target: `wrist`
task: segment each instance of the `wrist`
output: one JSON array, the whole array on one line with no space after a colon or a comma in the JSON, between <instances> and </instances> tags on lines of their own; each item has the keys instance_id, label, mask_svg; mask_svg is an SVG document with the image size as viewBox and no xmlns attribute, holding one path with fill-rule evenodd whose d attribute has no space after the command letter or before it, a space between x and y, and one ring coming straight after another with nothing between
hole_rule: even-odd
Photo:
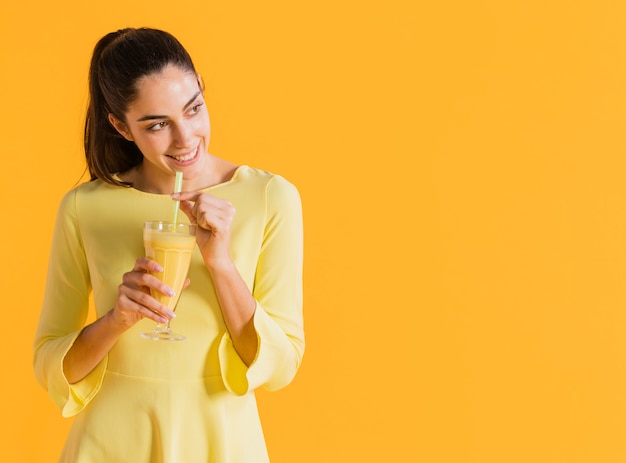
<instances>
[{"instance_id":1,"label":"wrist","mask_svg":"<svg viewBox=\"0 0 626 463\"><path fill-rule=\"evenodd\" d=\"M108 331L113 334L120 335L129 329L133 325L130 325L123 320L120 319L116 314L115 307L106 313L102 318L102 320Z\"/></svg>"},{"instance_id":2,"label":"wrist","mask_svg":"<svg viewBox=\"0 0 626 463\"><path fill-rule=\"evenodd\" d=\"M205 265L209 271L211 275L218 273L227 272L231 271L235 269L235 265L230 256L223 256L219 257L204 259Z\"/></svg>"}]
</instances>

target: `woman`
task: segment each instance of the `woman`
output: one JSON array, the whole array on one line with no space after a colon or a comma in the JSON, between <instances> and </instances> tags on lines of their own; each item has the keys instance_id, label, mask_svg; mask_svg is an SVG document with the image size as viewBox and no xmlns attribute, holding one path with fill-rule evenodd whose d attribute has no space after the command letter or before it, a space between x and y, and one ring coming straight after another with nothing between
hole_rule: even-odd
<instances>
[{"instance_id":1,"label":"woman","mask_svg":"<svg viewBox=\"0 0 626 463\"><path fill-rule=\"evenodd\" d=\"M145 28L121 30L104 36L95 47L90 68L90 100L85 127L85 152L91 180L71 190L60 203L53 239L46 290L34 348L34 364L37 377L65 416L76 416L61 457L61 462L268 462L253 390L261 385L272 390L288 385L299 367L304 349L302 313L302 228L300 199L296 189L282 177L245 166L238 166L208 153L210 126L201 81L187 52L174 37L163 31ZM175 199L180 201L183 218L199 226L189 274L189 286L181 293L175 327L188 337L182 343L142 340L140 333L176 316L149 294L152 290L171 295L171 290L148 272L159 272L158 263L143 257L142 223L151 220L169 220ZM91 292L98 319L85 326ZM182 193L173 194L175 173L183 172Z\"/></svg>"}]
</instances>

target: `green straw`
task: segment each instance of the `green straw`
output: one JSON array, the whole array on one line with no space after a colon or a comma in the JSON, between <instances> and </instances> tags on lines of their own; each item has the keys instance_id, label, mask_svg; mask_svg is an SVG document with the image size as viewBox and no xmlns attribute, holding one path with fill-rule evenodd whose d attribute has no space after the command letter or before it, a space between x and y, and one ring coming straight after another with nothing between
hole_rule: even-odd
<instances>
[{"instance_id":1,"label":"green straw","mask_svg":"<svg viewBox=\"0 0 626 463\"><path fill-rule=\"evenodd\" d=\"M174 193L177 193L181 192L182 187L183 173L181 172L176 172L175 180ZM174 227L176 228L178 214L180 205L180 201L176 200L174 205L173 218Z\"/></svg>"}]
</instances>

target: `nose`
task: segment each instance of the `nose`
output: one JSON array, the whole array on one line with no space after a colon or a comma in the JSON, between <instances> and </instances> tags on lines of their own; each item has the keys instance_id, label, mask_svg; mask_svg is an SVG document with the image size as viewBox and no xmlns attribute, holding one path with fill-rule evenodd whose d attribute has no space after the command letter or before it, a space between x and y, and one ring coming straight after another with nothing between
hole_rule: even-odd
<instances>
[{"instance_id":1,"label":"nose","mask_svg":"<svg viewBox=\"0 0 626 463\"><path fill-rule=\"evenodd\" d=\"M191 147L193 136L193 127L191 123L186 121L183 121L176 125L173 134L173 143L176 148L186 148Z\"/></svg>"}]
</instances>

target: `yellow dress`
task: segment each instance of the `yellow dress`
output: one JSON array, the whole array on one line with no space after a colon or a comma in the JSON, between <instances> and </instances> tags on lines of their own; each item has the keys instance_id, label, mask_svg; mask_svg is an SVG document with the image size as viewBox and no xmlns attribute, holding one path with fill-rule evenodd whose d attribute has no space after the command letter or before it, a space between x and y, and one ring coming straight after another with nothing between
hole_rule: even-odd
<instances>
[{"instance_id":1,"label":"yellow dress","mask_svg":"<svg viewBox=\"0 0 626 463\"><path fill-rule=\"evenodd\" d=\"M302 222L300 197L295 187L280 176L241 165L230 181L204 190L210 194L230 200L236 208L231 241L231 256L257 302L254 323L260 344L254 362L247 368L235 351L224 324L211 280L196 247L189 272L191 284L181 295L173 327L188 338L179 342L152 341L141 338L140 333L154 329L154 321L143 319L121 337L103 361L83 380L70 386L62 372L63 358L86 322L90 292L99 318L114 306L123 273L132 269L136 258L143 255L142 223L151 220L171 220L173 202L168 195L156 195L94 181L74 187L61 201L54 233L45 295L34 347L34 366L37 378L66 417L76 416L59 462L81 463L193 463L197 462L236 463L269 461L253 390L261 386L273 391L290 383L300 365L304 349L302 310Z\"/></svg>"}]
</instances>

